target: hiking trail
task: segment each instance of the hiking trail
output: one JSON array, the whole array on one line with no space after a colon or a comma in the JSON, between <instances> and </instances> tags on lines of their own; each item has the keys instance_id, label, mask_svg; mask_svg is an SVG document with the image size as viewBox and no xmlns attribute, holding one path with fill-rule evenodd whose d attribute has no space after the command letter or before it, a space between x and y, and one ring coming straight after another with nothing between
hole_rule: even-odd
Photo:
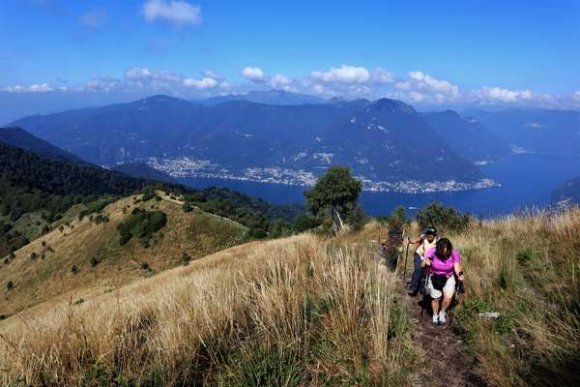
<instances>
[{"instance_id":1,"label":"hiking trail","mask_svg":"<svg viewBox=\"0 0 580 387\"><path fill-rule=\"evenodd\" d=\"M407 295L407 288L406 279L410 277L413 269L412 258L407 264L406 277L402 284L406 305L410 315L410 329L415 347L422 361L413 377L413 385L422 386L442 386L446 387L469 386L484 386L488 385L475 372L476 359L468 353L462 330L456 321L457 305L452 308L447 315L447 323L443 325L433 325L430 310L423 308L423 301L430 302L430 298L424 296L420 291L415 297ZM405 247L401 239L393 239L394 232L390 229L388 246L391 253L398 254L399 259L405 259ZM465 294L459 296L458 304L465 295ZM412 256L413 252L407 252Z\"/></svg>"},{"instance_id":2,"label":"hiking trail","mask_svg":"<svg viewBox=\"0 0 580 387\"><path fill-rule=\"evenodd\" d=\"M438 385L447 387L464 386L482 386L487 385L473 373L475 361L468 353L460 328L456 325L455 316L448 315L448 323L444 325L432 325L432 315L426 310L421 314L422 307L420 303L423 298L419 293L416 297L406 296L407 305L411 318L411 327L412 337L417 349L425 362L420 368L416 376L416 385Z\"/></svg>"}]
</instances>

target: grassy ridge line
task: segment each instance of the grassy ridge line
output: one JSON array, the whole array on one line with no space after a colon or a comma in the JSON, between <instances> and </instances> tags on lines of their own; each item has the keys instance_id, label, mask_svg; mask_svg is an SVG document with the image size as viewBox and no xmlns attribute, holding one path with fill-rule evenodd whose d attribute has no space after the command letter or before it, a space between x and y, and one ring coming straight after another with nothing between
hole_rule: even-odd
<instances>
[{"instance_id":1,"label":"grassy ridge line","mask_svg":"<svg viewBox=\"0 0 580 387\"><path fill-rule=\"evenodd\" d=\"M243 245L194 262L188 267L174 269L79 305L60 305L43 317L33 316L1 330L0 350L7 355L0 362L4 384L21 377L27 384L62 384L126 382L155 385L206 383L222 385L376 384L403 383L407 380L409 359L412 355L405 314L396 304L396 279L392 274L382 271L369 259L370 251L334 242L322 242L313 236L302 235L291 238Z\"/></svg>"},{"instance_id":2,"label":"grassy ridge line","mask_svg":"<svg viewBox=\"0 0 580 387\"><path fill-rule=\"evenodd\" d=\"M203 211L197 206L191 206L198 211L204 212L208 216L213 217L214 219L222 221L230 224L236 226L249 230L249 227L242 224L231 219L215 214ZM163 199L181 206L183 206L184 202L181 198L172 198L171 195L164 191L156 191L156 194Z\"/></svg>"},{"instance_id":3,"label":"grassy ridge line","mask_svg":"<svg viewBox=\"0 0 580 387\"><path fill-rule=\"evenodd\" d=\"M186 213L176 204L166 200L136 203L137 196L131 196L116 201L104 208L102 213L106 214L110 221L99 224L90 221L88 215L79 221L77 216L66 216L70 223L54 230L16 251L16 257L9 263L0 263L3 288L8 280L12 281L15 285L0 302L0 313L10 315L58 295L85 299L93 287L119 287L153 272L161 271L184 264L182 257L185 252L193 260L244 241L247 234L247 228L229 220L224 222L223 218L211 216L201 211ZM133 208L153 209L154 207L163 211L168 215L167 225L153 236L151 247L144 249L137 240L120 247L118 240L117 225L129 216ZM145 271L140 267L145 261L152 270ZM94 256L100 262L95 266L90 263ZM78 273L70 273L73 265L77 267ZM36 259L31 259L32 254L36 255Z\"/></svg>"}]
</instances>

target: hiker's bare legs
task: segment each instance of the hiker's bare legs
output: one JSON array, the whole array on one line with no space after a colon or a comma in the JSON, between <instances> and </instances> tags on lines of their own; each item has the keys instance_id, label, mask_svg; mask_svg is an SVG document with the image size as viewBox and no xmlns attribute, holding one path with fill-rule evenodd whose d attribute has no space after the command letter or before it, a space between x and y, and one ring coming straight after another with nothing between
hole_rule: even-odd
<instances>
[{"instance_id":1,"label":"hiker's bare legs","mask_svg":"<svg viewBox=\"0 0 580 387\"><path fill-rule=\"evenodd\" d=\"M441 298L436 298L438 299L432 299L432 305L433 315L437 315L439 312L439 310Z\"/></svg>"},{"instance_id":2,"label":"hiker's bare legs","mask_svg":"<svg viewBox=\"0 0 580 387\"><path fill-rule=\"evenodd\" d=\"M443 298L441 310L444 311L446 311L449 307L451 304L453 297L454 292L444 292L443 294Z\"/></svg>"}]
</instances>

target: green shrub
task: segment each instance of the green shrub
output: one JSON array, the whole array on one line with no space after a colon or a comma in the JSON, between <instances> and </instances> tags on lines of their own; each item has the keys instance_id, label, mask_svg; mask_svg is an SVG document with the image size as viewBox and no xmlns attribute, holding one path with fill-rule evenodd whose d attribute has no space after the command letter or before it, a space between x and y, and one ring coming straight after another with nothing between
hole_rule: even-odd
<instances>
[{"instance_id":1,"label":"green shrub","mask_svg":"<svg viewBox=\"0 0 580 387\"><path fill-rule=\"evenodd\" d=\"M156 196L155 192L153 188L148 186L149 187L145 187L142 191L142 196L141 200L144 202L146 202L152 199Z\"/></svg>"},{"instance_id":2,"label":"green shrub","mask_svg":"<svg viewBox=\"0 0 580 387\"><path fill-rule=\"evenodd\" d=\"M312 229L316 228L322 224L322 222L320 218L308 215L300 215L297 219L294 225L294 230L299 233Z\"/></svg>"},{"instance_id":3,"label":"green shrub","mask_svg":"<svg viewBox=\"0 0 580 387\"><path fill-rule=\"evenodd\" d=\"M392 212L389 221L389 225L391 230L401 233L403 229L408 222L405 207L401 206L397 206Z\"/></svg>"},{"instance_id":4,"label":"green shrub","mask_svg":"<svg viewBox=\"0 0 580 387\"><path fill-rule=\"evenodd\" d=\"M92 257L90 260L91 267L96 267L100 262L97 257Z\"/></svg>"},{"instance_id":5,"label":"green shrub","mask_svg":"<svg viewBox=\"0 0 580 387\"><path fill-rule=\"evenodd\" d=\"M100 212L107 206L112 203L116 200L116 196L109 196L107 195L102 197L87 204L87 208L81 211L78 216L79 221L83 219L86 216L91 214Z\"/></svg>"},{"instance_id":6,"label":"green shrub","mask_svg":"<svg viewBox=\"0 0 580 387\"><path fill-rule=\"evenodd\" d=\"M167 219L166 214L160 211L148 211L135 208L132 212L131 216L125 221L118 225L117 229L120 246L125 244L134 237L140 239L146 246L154 233L166 225Z\"/></svg>"},{"instance_id":7,"label":"green shrub","mask_svg":"<svg viewBox=\"0 0 580 387\"><path fill-rule=\"evenodd\" d=\"M416 220L421 228L425 228L431 226L433 226L441 230L456 232L460 232L466 229L471 224L471 217L467 214L463 214L452 207L446 207L439 203L433 202L428 206L419 210L416 216Z\"/></svg>"}]
</instances>

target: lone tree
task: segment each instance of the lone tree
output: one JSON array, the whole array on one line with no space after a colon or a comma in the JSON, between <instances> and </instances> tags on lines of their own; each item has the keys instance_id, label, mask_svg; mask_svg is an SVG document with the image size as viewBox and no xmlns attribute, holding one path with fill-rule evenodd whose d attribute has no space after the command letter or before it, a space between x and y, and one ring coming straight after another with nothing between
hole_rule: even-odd
<instances>
[{"instance_id":1,"label":"lone tree","mask_svg":"<svg viewBox=\"0 0 580 387\"><path fill-rule=\"evenodd\" d=\"M308 208L314 215L325 214L329 215L332 219L335 230L343 230L345 220L351 216L357 207L358 198L362 189L362 182L352 176L348 167L335 166L328 169L326 174L320 177L313 188L305 193Z\"/></svg>"}]
</instances>

